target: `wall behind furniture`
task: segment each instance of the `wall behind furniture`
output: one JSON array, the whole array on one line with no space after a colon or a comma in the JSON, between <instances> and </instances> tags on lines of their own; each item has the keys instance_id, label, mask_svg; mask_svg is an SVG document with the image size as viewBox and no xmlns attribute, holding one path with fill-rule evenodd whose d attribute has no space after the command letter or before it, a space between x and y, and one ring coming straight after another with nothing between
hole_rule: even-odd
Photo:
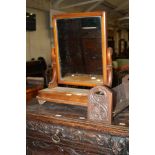
<instances>
[{"instance_id":1,"label":"wall behind furniture","mask_svg":"<svg viewBox=\"0 0 155 155\"><path fill-rule=\"evenodd\" d=\"M51 63L51 37L50 22L49 24L50 20L49 21L50 16L48 11L41 10L33 8L27 8L26 11L31 13L31 12L36 14L36 31L26 31L26 59L27 61L32 59L33 58L37 59L39 56L44 57L48 65L52 64Z\"/></svg>"}]
</instances>

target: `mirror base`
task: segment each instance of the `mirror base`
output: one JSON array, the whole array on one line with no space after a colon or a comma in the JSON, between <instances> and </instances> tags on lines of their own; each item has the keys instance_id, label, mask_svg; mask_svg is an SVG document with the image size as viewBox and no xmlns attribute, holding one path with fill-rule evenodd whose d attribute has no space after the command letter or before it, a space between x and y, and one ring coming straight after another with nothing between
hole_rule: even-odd
<instances>
[{"instance_id":1,"label":"mirror base","mask_svg":"<svg viewBox=\"0 0 155 155\"><path fill-rule=\"evenodd\" d=\"M58 103L63 104L68 104L82 106L87 106L88 101L88 97L89 89L70 88L68 87L56 87L54 88L47 88L39 91L37 98L39 100L43 100L45 101Z\"/></svg>"}]
</instances>

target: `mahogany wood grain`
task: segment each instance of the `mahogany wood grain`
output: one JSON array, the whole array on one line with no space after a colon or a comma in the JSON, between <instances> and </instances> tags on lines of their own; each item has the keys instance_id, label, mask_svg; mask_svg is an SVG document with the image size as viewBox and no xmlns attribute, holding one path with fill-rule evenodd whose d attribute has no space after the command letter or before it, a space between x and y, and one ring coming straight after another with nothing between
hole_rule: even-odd
<instances>
[{"instance_id":1,"label":"mahogany wood grain","mask_svg":"<svg viewBox=\"0 0 155 155\"><path fill-rule=\"evenodd\" d=\"M64 81L61 77L60 62L59 58L60 58L59 52L58 39L58 33L56 20L58 19L71 18L89 17L101 16L101 32L102 50L102 58L103 78L103 84L107 84L107 68L106 70L107 64L107 56L106 51L107 53L107 47L106 24L106 15L104 11L102 12L94 12L78 13L62 14L58 15L54 15L53 18L53 24L54 36L54 40L56 56L57 69L58 77L58 83L61 84L84 86L87 86L92 87L97 85L96 83L92 84L87 82L83 83L79 82Z\"/></svg>"},{"instance_id":2,"label":"mahogany wood grain","mask_svg":"<svg viewBox=\"0 0 155 155\"><path fill-rule=\"evenodd\" d=\"M82 89L72 88L71 90L67 90L70 88L60 87L56 87L53 89L49 88L39 91L37 98L39 100L43 100L52 102L68 104L75 105L87 106L88 100L88 92L90 92L86 89ZM74 91L78 92L79 93L74 93ZM85 93L82 92L86 91L85 92Z\"/></svg>"},{"instance_id":3,"label":"mahogany wood grain","mask_svg":"<svg viewBox=\"0 0 155 155\"><path fill-rule=\"evenodd\" d=\"M57 76L56 63L56 59L55 48L52 48L52 53L51 51L52 59L52 71L53 69L52 74L52 79L48 86L50 88L56 87L57 85Z\"/></svg>"},{"instance_id":4,"label":"mahogany wood grain","mask_svg":"<svg viewBox=\"0 0 155 155\"><path fill-rule=\"evenodd\" d=\"M112 85L113 74L112 65L112 55L113 51L112 48L109 47L107 50L107 86L111 87Z\"/></svg>"},{"instance_id":5,"label":"mahogany wood grain","mask_svg":"<svg viewBox=\"0 0 155 155\"><path fill-rule=\"evenodd\" d=\"M87 17L98 16L102 16L103 14L103 12L99 11L95 12L89 12L75 13L66 13L65 15L65 13L57 15L55 15L51 18L54 20L55 19L59 19L74 18Z\"/></svg>"},{"instance_id":6,"label":"mahogany wood grain","mask_svg":"<svg viewBox=\"0 0 155 155\"><path fill-rule=\"evenodd\" d=\"M103 68L102 66L103 72L103 84L107 85L108 84L107 79L107 68L106 70L107 64L107 37L106 30L107 32L106 27L106 14L107 13L103 12L101 18L101 29L102 43L102 58Z\"/></svg>"},{"instance_id":7,"label":"mahogany wood grain","mask_svg":"<svg viewBox=\"0 0 155 155\"><path fill-rule=\"evenodd\" d=\"M59 103L76 105L87 106L88 100L88 99L87 95L83 96L83 94L79 95L72 94L72 92L69 92L73 95L69 96L66 96L67 92L68 91L61 93L58 91L53 91L52 88L54 88L58 85L62 84L64 85L79 86L94 87L98 85L104 85L111 86L112 80L111 68L108 67L111 65L111 62L109 50L107 50L106 23L106 13L104 12L89 12L87 13L73 13L69 14L57 15L53 16L53 22L54 38L54 42L55 48L52 49L52 56L53 76L52 80L49 84L48 89L49 87L48 92L44 90L39 91L37 98L42 103L45 101L55 102ZM101 68L102 68L103 75L100 76L104 79L97 83L94 79L94 83L92 82L88 82L91 80L85 82L82 77L77 80L72 81L74 80L69 81L65 80L61 77L60 60L58 41L58 33L56 20L59 19L70 18L89 17L93 17L97 16L101 16L101 35L102 55L102 64ZM87 44L91 47L89 42L88 41L89 40L84 40L85 44L87 42ZM81 90L77 88L77 90L81 91ZM93 47L95 46L94 44Z\"/></svg>"}]
</instances>

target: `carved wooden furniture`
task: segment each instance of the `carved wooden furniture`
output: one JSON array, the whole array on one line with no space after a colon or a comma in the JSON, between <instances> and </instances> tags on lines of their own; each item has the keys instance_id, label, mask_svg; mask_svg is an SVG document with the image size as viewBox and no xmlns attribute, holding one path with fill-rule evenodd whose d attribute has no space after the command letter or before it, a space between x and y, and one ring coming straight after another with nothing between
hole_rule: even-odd
<instances>
[{"instance_id":1,"label":"carved wooden furniture","mask_svg":"<svg viewBox=\"0 0 155 155\"><path fill-rule=\"evenodd\" d=\"M87 115L87 108L85 107L60 104L46 102L44 105L35 104L36 101L34 99L33 104L27 106L27 120L26 124L27 128L27 155L129 155L129 146L128 123L128 109L114 118L111 125L89 121L88 122Z\"/></svg>"},{"instance_id":2,"label":"carved wooden furniture","mask_svg":"<svg viewBox=\"0 0 155 155\"><path fill-rule=\"evenodd\" d=\"M41 105L47 101L59 103L76 105L87 106L88 102L88 97L89 89L95 86L102 85L111 86L112 82L112 65L111 56L112 50L111 48L107 49L106 24L106 16L105 12L90 12L86 13L76 13L57 15L53 16L54 40L54 46L55 46L52 50L52 65L53 71L52 80L49 84L48 88L43 90L39 91L37 98Z\"/></svg>"},{"instance_id":3,"label":"carved wooden furniture","mask_svg":"<svg viewBox=\"0 0 155 155\"><path fill-rule=\"evenodd\" d=\"M111 124L112 120L112 92L109 88L101 86L97 86L97 87L92 88L89 93L88 98L88 119L96 122L100 122L104 123Z\"/></svg>"},{"instance_id":4,"label":"carved wooden furniture","mask_svg":"<svg viewBox=\"0 0 155 155\"><path fill-rule=\"evenodd\" d=\"M106 27L105 12L93 12L91 13L78 13L58 15L53 17L54 37L55 48L52 49L52 65L53 71L52 80L49 84L48 88L39 91L37 98L39 103L44 105L36 104L36 100L32 101L32 104L27 106L27 155L52 155L50 154L59 155L129 155L128 118L128 108L126 108L120 113L115 113L115 117L113 117L112 92L107 86L111 87L112 81L112 59L111 61L112 48L107 48L106 41Z\"/></svg>"}]
</instances>

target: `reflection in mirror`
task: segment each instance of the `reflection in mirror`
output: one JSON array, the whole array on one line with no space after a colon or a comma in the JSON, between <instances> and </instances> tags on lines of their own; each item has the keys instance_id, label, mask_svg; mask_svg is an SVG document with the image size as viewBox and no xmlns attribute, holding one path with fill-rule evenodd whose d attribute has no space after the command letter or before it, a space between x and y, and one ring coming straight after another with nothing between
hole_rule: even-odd
<instances>
[{"instance_id":1,"label":"reflection in mirror","mask_svg":"<svg viewBox=\"0 0 155 155\"><path fill-rule=\"evenodd\" d=\"M61 19L57 19L58 42L59 54L59 59L61 80L65 81L74 82L80 82L94 84L103 84L102 62L102 56L101 35L101 17L83 17L85 18Z\"/></svg>"}]
</instances>

